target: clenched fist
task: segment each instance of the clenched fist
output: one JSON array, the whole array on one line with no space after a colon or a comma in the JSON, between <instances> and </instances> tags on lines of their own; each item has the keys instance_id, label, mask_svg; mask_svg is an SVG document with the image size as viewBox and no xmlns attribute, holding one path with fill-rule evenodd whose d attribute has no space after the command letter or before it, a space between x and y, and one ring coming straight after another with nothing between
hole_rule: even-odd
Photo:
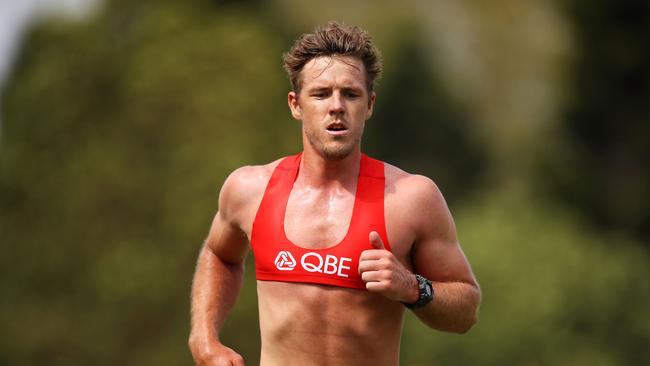
<instances>
[{"instance_id":1,"label":"clenched fist","mask_svg":"<svg viewBox=\"0 0 650 366\"><path fill-rule=\"evenodd\" d=\"M386 249L378 233L373 230L369 235L369 240L373 248L362 252L359 259L359 273L362 279L366 284L367 291L379 293L390 299L406 303L414 303L419 297L418 285L415 275L408 270L394 255L394 254Z\"/></svg>"},{"instance_id":2,"label":"clenched fist","mask_svg":"<svg viewBox=\"0 0 650 366\"><path fill-rule=\"evenodd\" d=\"M191 338L189 346L196 365L199 366L244 366L244 361L243 357L230 348L218 342L205 342L196 340Z\"/></svg>"}]
</instances>

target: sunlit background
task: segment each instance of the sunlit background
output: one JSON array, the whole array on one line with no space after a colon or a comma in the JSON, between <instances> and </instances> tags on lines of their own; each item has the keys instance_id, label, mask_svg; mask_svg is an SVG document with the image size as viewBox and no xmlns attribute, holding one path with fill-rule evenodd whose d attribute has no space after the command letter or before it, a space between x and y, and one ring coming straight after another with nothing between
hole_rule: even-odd
<instances>
[{"instance_id":1,"label":"sunlit background","mask_svg":"<svg viewBox=\"0 0 650 366\"><path fill-rule=\"evenodd\" d=\"M289 84L281 66L281 57L296 37L331 19L364 27L384 54L385 74L379 84L376 113L367 126L363 149L370 155L437 181L455 217L461 243L483 288L479 324L465 336L430 331L408 314L401 349L402 365L650 365L650 88L649 2L644 0L490 1L468 0L332 1L0 0L0 365L192 365L188 347L190 286L195 260L217 206L219 188L229 172L242 165L265 163L300 150L300 127L285 107ZM251 366L258 363L260 348L253 262L249 254L244 288L222 334L223 342L240 352Z\"/></svg>"}]
</instances>

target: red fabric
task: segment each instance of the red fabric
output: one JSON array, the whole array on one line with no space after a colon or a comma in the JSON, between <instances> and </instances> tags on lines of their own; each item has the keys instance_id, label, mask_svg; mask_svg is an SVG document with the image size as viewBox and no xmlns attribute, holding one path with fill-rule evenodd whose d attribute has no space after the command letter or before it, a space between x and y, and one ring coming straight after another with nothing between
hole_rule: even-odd
<instances>
[{"instance_id":1,"label":"red fabric","mask_svg":"<svg viewBox=\"0 0 650 366\"><path fill-rule=\"evenodd\" d=\"M251 244L255 258L257 280L268 281L299 282L320 284L360 289L366 288L358 273L359 256L363 250L372 249L369 239L369 234L372 230L378 232L386 248L390 251L390 245L387 239L384 215L384 195L385 179L383 162L370 158L363 153L360 164L360 171L352 216L347 234L341 242L328 248L320 249L307 249L294 244L286 236L284 229L284 220L288 199L300 166L301 153L283 159L273 172L252 226Z\"/></svg>"}]
</instances>

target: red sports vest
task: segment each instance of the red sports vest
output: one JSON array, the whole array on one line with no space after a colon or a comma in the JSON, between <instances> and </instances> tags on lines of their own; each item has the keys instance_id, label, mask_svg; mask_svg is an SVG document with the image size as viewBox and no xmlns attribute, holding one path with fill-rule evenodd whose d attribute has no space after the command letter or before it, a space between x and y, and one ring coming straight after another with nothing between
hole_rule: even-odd
<instances>
[{"instance_id":1,"label":"red sports vest","mask_svg":"<svg viewBox=\"0 0 650 366\"><path fill-rule=\"evenodd\" d=\"M299 282L320 284L360 289L366 288L358 273L359 257L362 251L373 248L369 242L369 232L374 231L378 232L386 248L391 250L387 239L384 215L384 193L385 179L383 162L370 158L363 154L361 158L359 175L352 216L348 231L343 240L332 247L321 249L310 249L297 246L287 238L284 229L284 220L288 199L299 170L301 153L283 159L275 169L268 183L261 203L252 226L251 243L255 259L257 280L266 281Z\"/></svg>"}]
</instances>

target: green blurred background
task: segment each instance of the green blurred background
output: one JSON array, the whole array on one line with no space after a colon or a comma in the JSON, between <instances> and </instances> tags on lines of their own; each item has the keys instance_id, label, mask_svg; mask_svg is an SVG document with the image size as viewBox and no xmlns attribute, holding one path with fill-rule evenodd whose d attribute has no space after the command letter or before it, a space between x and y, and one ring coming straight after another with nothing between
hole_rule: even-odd
<instances>
[{"instance_id":1,"label":"green blurred background","mask_svg":"<svg viewBox=\"0 0 650 366\"><path fill-rule=\"evenodd\" d=\"M385 73L378 86L377 111L367 127L363 149L371 155L435 180L445 194L456 221L461 242L483 289L479 325L463 336L430 331L408 314L402 345L402 365L650 365L650 184L649 1L435 0L302 2L296 0L240 1L105 0L91 17L72 21L49 17L31 27L2 94L2 130L0 140L0 365L188 365L189 291L196 257L216 209L219 189L227 174L238 166L263 163L300 150L300 124L291 118L285 103L289 84L281 66L281 57L297 36L331 19L361 26L369 31L384 55ZM254 272L249 254L244 289L222 335L224 342L239 351L251 366L259 361L259 339Z\"/></svg>"}]
</instances>

